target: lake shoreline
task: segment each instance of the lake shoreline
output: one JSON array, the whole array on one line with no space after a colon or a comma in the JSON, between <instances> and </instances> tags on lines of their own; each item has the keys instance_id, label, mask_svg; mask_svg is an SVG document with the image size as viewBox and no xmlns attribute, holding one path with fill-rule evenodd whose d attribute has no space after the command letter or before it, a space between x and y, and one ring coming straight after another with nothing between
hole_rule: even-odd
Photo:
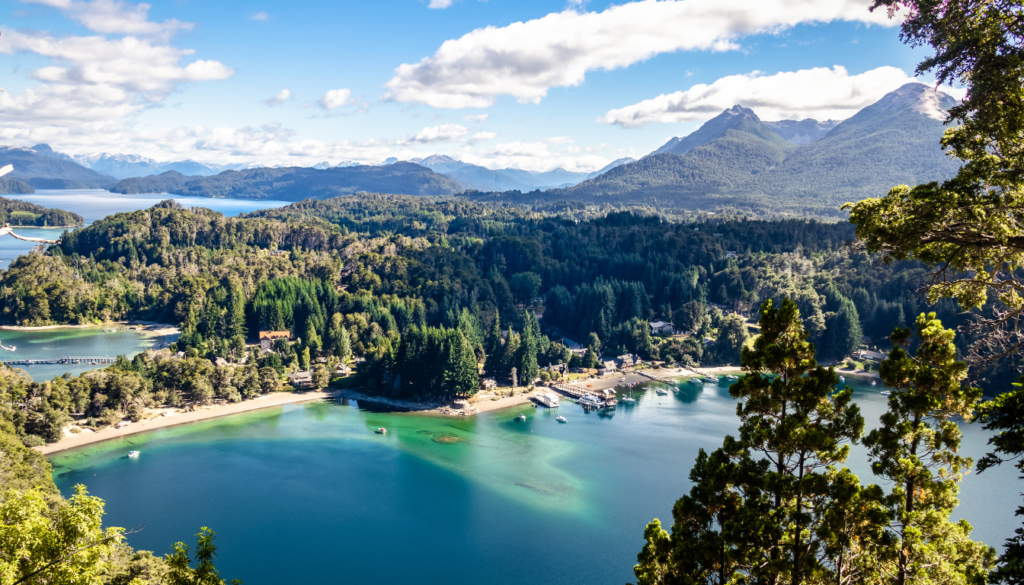
<instances>
[{"instance_id":1,"label":"lake shoreline","mask_svg":"<svg viewBox=\"0 0 1024 585\"><path fill-rule=\"evenodd\" d=\"M60 441L33 448L43 454L47 455L148 431L187 424L289 404L295 404L337 397L337 392L309 391L305 392L282 392L269 394L238 403L212 405L190 412L174 412L166 415L137 422L128 422L126 426L119 428L110 427L92 432L84 432L67 436Z\"/></svg>"}]
</instances>

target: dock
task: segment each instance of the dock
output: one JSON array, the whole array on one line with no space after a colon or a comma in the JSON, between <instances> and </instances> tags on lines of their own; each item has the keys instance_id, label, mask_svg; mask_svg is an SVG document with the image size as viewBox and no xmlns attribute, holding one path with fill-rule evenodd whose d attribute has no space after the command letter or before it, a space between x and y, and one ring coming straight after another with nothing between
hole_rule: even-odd
<instances>
[{"instance_id":1,"label":"dock","mask_svg":"<svg viewBox=\"0 0 1024 585\"><path fill-rule=\"evenodd\" d=\"M22 365L26 366L35 365L65 365L86 364L90 365L109 364L116 362L116 357L104 356L100 357L78 356L69 356L60 358L44 359L0 360L0 363L8 365Z\"/></svg>"}]
</instances>

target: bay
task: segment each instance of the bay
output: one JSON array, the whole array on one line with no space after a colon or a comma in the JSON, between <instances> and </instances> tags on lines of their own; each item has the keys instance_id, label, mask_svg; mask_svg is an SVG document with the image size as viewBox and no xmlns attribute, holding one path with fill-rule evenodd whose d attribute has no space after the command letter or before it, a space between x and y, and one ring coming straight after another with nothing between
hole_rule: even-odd
<instances>
[{"instance_id":1,"label":"bay","mask_svg":"<svg viewBox=\"0 0 1024 585\"><path fill-rule=\"evenodd\" d=\"M8 198L21 200L50 208L62 209L81 215L87 225L116 213L146 209L166 199L172 199L188 207L205 207L232 217L247 212L284 206L290 202L271 200L221 199L197 197L182 197L166 194L122 195L99 189L83 189L79 190L38 190L35 194L17 195L4 195ZM18 256L30 252L37 244L3 236L0 240L0 267L5 268ZM58 239L63 230L55 229L18 229L17 233L21 236L54 240Z\"/></svg>"},{"instance_id":2,"label":"bay","mask_svg":"<svg viewBox=\"0 0 1024 585\"><path fill-rule=\"evenodd\" d=\"M139 331L124 329L122 325L113 324L102 327L69 327L35 330L0 330L0 341L7 347L16 346L16 352L0 351L0 360L49 360L74 356L97 357L114 357L124 355L130 358L144 350L161 348L176 340L176 335L158 337L148 336ZM16 365L12 367L24 369L36 381L50 380L65 373L76 375L92 370L110 366L100 363L94 365L84 364L46 364Z\"/></svg>"},{"instance_id":3,"label":"bay","mask_svg":"<svg viewBox=\"0 0 1024 585\"><path fill-rule=\"evenodd\" d=\"M673 394L658 397L649 384L634 406L622 404L611 414L588 413L566 400L558 411L522 407L461 419L382 413L348 401L287 406L149 432L52 456L56 484L66 496L79 482L107 501L107 524L145 529L129 538L134 547L165 554L176 540L191 543L201 525L217 531L218 567L226 577L243 579L248 585L277 583L412 582L427 584L623 583L630 580L645 524L656 516L670 526L672 503L689 489L688 474L699 449L717 449L725 435L736 432L735 406L725 383L701 385L682 382ZM998 548L1020 522L1013 515L1020 491L1012 467L965 477L958 515L974 524L974 537ZM850 380L870 429L885 409L886 398L867 382ZM976 425L964 425L963 453L977 458L986 452L987 434ZM865 483L873 481L862 447L855 447L849 465ZM143 451L138 460L125 457L129 449ZM389 429L385 436L371 432L380 425ZM557 414L567 417L568 425L555 422ZM513 420L524 412L527 422Z\"/></svg>"}]
</instances>

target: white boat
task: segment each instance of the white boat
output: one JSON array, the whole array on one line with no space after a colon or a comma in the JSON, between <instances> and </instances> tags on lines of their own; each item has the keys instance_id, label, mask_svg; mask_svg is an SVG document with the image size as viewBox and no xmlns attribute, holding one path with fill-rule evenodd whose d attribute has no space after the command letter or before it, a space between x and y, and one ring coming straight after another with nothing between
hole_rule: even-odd
<instances>
[{"instance_id":1,"label":"white boat","mask_svg":"<svg viewBox=\"0 0 1024 585\"><path fill-rule=\"evenodd\" d=\"M708 375L703 378L704 381L708 383L718 383L719 379L718 378L714 376Z\"/></svg>"},{"instance_id":2,"label":"white boat","mask_svg":"<svg viewBox=\"0 0 1024 585\"><path fill-rule=\"evenodd\" d=\"M846 381L845 377L844 376L840 376L840 382L845 383Z\"/></svg>"},{"instance_id":3,"label":"white boat","mask_svg":"<svg viewBox=\"0 0 1024 585\"><path fill-rule=\"evenodd\" d=\"M877 384L877 382L873 380L871 383L872 386L876 386Z\"/></svg>"},{"instance_id":4,"label":"white boat","mask_svg":"<svg viewBox=\"0 0 1024 585\"><path fill-rule=\"evenodd\" d=\"M891 391L883 391L879 394L886 396L887 396L891 395Z\"/></svg>"},{"instance_id":5,"label":"white boat","mask_svg":"<svg viewBox=\"0 0 1024 585\"><path fill-rule=\"evenodd\" d=\"M734 381L739 379L738 376L733 375L730 375L726 376L726 378L727 380Z\"/></svg>"},{"instance_id":6,"label":"white boat","mask_svg":"<svg viewBox=\"0 0 1024 585\"><path fill-rule=\"evenodd\" d=\"M656 393L659 395L667 395L668 393L668 391L664 389L660 388L656 390Z\"/></svg>"},{"instance_id":7,"label":"white boat","mask_svg":"<svg viewBox=\"0 0 1024 585\"><path fill-rule=\"evenodd\" d=\"M517 421L522 422L526 421L526 418L524 414L520 414L516 419Z\"/></svg>"},{"instance_id":8,"label":"white boat","mask_svg":"<svg viewBox=\"0 0 1024 585\"><path fill-rule=\"evenodd\" d=\"M635 403L636 401L633 397L629 396L626 396L621 399L622 402L627 403Z\"/></svg>"},{"instance_id":9,"label":"white boat","mask_svg":"<svg viewBox=\"0 0 1024 585\"><path fill-rule=\"evenodd\" d=\"M538 402L542 405L549 408L557 408L559 405L559 395L549 392L545 392L543 393L538 393L535 397Z\"/></svg>"},{"instance_id":10,"label":"white boat","mask_svg":"<svg viewBox=\"0 0 1024 585\"><path fill-rule=\"evenodd\" d=\"M568 422L566 418L564 416L560 416L555 419L560 423L566 423Z\"/></svg>"},{"instance_id":11,"label":"white boat","mask_svg":"<svg viewBox=\"0 0 1024 585\"><path fill-rule=\"evenodd\" d=\"M587 408L602 408L605 404L604 400L601 399L594 395L590 394L586 394L578 400L579 404Z\"/></svg>"},{"instance_id":12,"label":"white boat","mask_svg":"<svg viewBox=\"0 0 1024 585\"><path fill-rule=\"evenodd\" d=\"M691 383L698 384L702 384L701 380L697 378L690 378L688 381Z\"/></svg>"},{"instance_id":13,"label":"white boat","mask_svg":"<svg viewBox=\"0 0 1024 585\"><path fill-rule=\"evenodd\" d=\"M134 450L129 452L128 457L131 458L138 458L140 454L140 451Z\"/></svg>"}]
</instances>

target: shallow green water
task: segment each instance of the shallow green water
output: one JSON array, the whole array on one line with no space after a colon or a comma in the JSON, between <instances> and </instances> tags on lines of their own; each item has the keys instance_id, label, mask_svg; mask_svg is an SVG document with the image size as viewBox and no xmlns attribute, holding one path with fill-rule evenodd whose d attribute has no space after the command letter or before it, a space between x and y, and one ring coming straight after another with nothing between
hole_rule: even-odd
<instances>
[{"instance_id":1,"label":"shallow green water","mask_svg":"<svg viewBox=\"0 0 1024 585\"><path fill-rule=\"evenodd\" d=\"M165 338L144 336L139 331L125 330L108 331L123 326L111 325L107 327L66 328L26 331L0 330L0 341L6 347L16 346L16 351L0 351L0 360L46 360L72 356L101 357L132 356L149 348L166 347L166 343L175 341L176 335ZM86 371L106 367L110 364L89 365L85 364L33 364L13 366L23 369L37 381L44 381L68 372L75 375Z\"/></svg>"},{"instance_id":2,"label":"shallow green water","mask_svg":"<svg viewBox=\"0 0 1024 585\"><path fill-rule=\"evenodd\" d=\"M557 413L525 406L462 420L373 412L348 403L329 402L276 408L133 436L53 457L56 482L66 494L75 483L86 483L93 494L107 499L110 524L146 528L131 538L133 546L164 553L175 540L189 540L201 525L218 532L218 565L229 578L242 578L247 584L352 582L481 583L622 583L632 579L631 568L641 544L643 527L653 516L669 520L672 503L688 489L687 475L699 448L716 449L725 434L736 432L735 405L725 385L684 384L673 395L639 394L636 406L620 405L613 414L584 413L579 406L565 402ZM995 545L1012 533L1018 488L1011 469L967 476L960 513L976 526L976 537ZM885 408L885 399L871 385L855 382L858 402L871 426ZM985 437L976 426L965 426L965 451L977 457L985 451ZM851 466L866 480L871 479L861 451L856 448ZM139 460L125 457L130 449L143 451ZM372 433L380 425L388 429L386 436ZM522 411L529 418L525 423L513 420ZM555 422L558 413L568 418L568 425Z\"/></svg>"}]
</instances>

